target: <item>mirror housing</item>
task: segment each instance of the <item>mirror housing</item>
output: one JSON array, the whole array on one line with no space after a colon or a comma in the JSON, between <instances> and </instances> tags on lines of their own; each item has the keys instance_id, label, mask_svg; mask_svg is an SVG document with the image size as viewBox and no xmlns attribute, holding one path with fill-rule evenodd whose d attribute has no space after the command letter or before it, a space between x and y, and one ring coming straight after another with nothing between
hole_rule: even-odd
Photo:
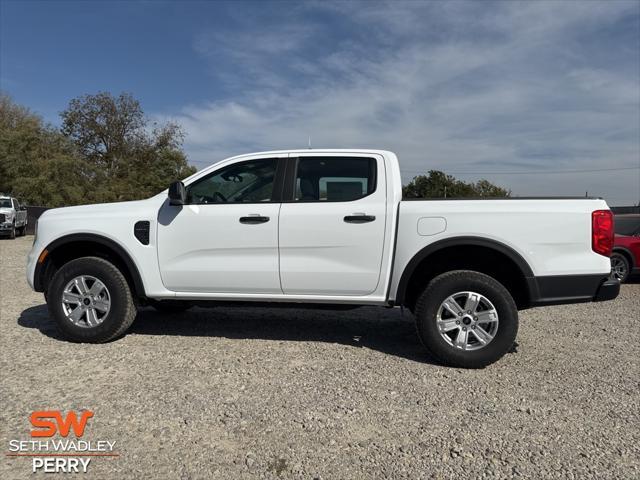
<instances>
[{"instance_id":1,"label":"mirror housing","mask_svg":"<svg viewBox=\"0 0 640 480\"><path fill-rule=\"evenodd\" d=\"M170 205L177 206L181 206L185 204L186 200L186 190L184 185L181 181L177 181L172 183L169 187L168 192L168 197L170 201Z\"/></svg>"}]
</instances>

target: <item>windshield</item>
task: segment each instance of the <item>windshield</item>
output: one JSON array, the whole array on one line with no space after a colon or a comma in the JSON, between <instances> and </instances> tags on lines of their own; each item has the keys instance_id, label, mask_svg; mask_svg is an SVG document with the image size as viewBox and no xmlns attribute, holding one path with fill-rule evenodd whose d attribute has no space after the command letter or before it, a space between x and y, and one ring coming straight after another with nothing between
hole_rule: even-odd
<instances>
[{"instance_id":1,"label":"windshield","mask_svg":"<svg viewBox=\"0 0 640 480\"><path fill-rule=\"evenodd\" d=\"M0 208L12 208L11 200L8 198L2 198L4 199L0 199Z\"/></svg>"}]
</instances>

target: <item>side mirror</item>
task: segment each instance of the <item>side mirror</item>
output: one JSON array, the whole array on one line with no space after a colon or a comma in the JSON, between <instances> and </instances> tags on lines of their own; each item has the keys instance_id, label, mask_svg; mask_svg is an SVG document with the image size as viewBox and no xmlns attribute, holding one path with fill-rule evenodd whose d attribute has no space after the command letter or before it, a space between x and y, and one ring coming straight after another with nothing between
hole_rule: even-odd
<instances>
[{"instance_id":1,"label":"side mirror","mask_svg":"<svg viewBox=\"0 0 640 480\"><path fill-rule=\"evenodd\" d=\"M172 183L169 187L168 192L168 197L170 201L170 205L176 206L180 206L185 204L186 200L186 190L184 185L181 181L177 181Z\"/></svg>"}]
</instances>

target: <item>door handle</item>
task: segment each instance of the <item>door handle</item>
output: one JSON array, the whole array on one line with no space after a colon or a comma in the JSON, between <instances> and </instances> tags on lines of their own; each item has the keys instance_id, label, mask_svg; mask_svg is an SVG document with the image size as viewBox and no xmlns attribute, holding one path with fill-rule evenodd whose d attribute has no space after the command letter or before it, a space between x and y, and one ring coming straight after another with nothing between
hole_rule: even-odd
<instances>
[{"instance_id":1,"label":"door handle","mask_svg":"<svg viewBox=\"0 0 640 480\"><path fill-rule=\"evenodd\" d=\"M344 222L349 223L354 223L358 224L371 222L375 220L376 217L372 215L368 215L361 213L357 213L352 215L344 217Z\"/></svg>"},{"instance_id":2,"label":"door handle","mask_svg":"<svg viewBox=\"0 0 640 480\"><path fill-rule=\"evenodd\" d=\"M240 217L239 222L243 224L256 224L265 223L269 221L270 219L269 217L257 215L258 214L253 214L248 216Z\"/></svg>"}]
</instances>

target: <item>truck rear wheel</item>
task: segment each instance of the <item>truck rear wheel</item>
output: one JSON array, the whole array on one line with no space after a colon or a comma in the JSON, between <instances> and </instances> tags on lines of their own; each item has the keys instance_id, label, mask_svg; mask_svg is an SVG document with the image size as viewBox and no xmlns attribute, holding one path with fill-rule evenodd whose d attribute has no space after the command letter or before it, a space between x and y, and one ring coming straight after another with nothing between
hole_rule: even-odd
<instances>
[{"instance_id":1,"label":"truck rear wheel","mask_svg":"<svg viewBox=\"0 0 640 480\"><path fill-rule=\"evenodd\" d=\"M448 366L467 368L482 368L498 360L511 349L516 337L518 328L518 313L514 300L505 287L491 277L475 271L457 270L439 275L430 282L418 299L415 310L416 324L419 337L426 348L436 359Z\"/></svg>"},{"instance_id":2,"label":"truck rear wheel","mask_svg":"<svg viewBox=\"0 0 640 480\"><path fill-rule=\"evenodd\" d=\"M103 259L95 257L83 257L66 263L54 275L47 292L47 301L50 313L54 318L58 327L65 337L75 342L96 343L107 342L120 336L130 327L137 313L128 283L123 275L114 265Z\"/></svg>"},{"instance_id":3,"label":"truck rear wheel","mask_svg":"<svg viewBox=\"0 0 640 480\"><path fill-rule=\"evenodd\" d=\"M611 272L613 277L617 278L621 282L619 283L624 283L627 279L630 270L630 266L629 262L626 257L622 254L618 252L612 253L610 258L611 260L612 271Z\"/></svg>"}]
</instances>

